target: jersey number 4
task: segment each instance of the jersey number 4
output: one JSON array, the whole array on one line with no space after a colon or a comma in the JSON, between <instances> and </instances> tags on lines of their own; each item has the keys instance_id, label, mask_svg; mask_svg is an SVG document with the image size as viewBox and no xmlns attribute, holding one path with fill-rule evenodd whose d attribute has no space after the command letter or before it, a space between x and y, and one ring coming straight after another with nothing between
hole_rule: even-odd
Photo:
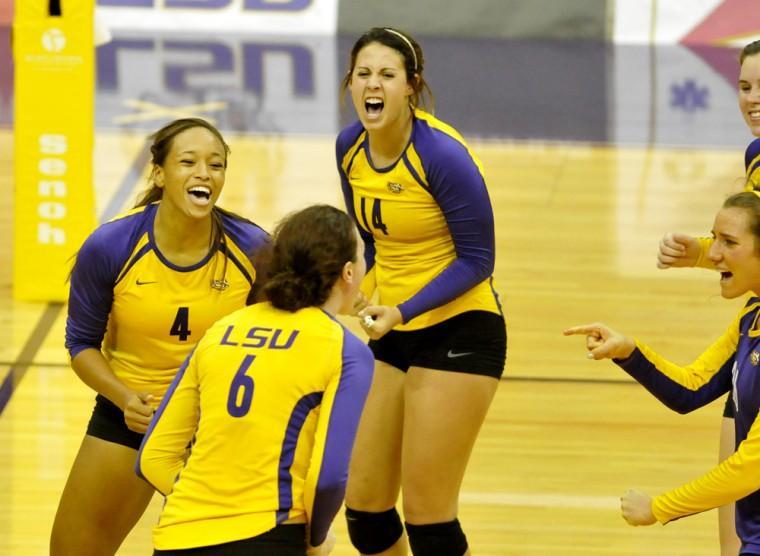
<instances>
[{"instance_id":1,"label":"jersey number 4","mask_svg":"<svg viewBox=\"0 0 760 556\"><path fill-rule=\"evenodd\" d=\"M189 307L179 307L173 324L170 330L170 336L178 336L180 341L186 341L192 333L189 327Z\"/></svg>"},{"instance_id":2,"label":"jersey number 4","mask_svg":"<svg viewBox=\"0 0 760 556\"><path fill-rule=\"evenodd\" d=\"M371 219L372 227L371 229L367 215L367 209L366 207L368 199L364 197L361 197L361 217L365 230L372 234L372 228L380 230L386 235L389 235L387 225L382 221L381 199L372 199Z\"/></svg>"}]
</instances>

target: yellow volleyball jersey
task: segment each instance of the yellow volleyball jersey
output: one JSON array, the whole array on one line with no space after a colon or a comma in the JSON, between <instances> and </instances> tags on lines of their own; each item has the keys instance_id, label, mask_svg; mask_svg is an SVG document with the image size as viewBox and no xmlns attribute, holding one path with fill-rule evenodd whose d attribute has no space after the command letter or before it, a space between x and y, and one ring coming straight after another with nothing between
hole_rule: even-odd
<instances>
[{"instance_id":1,"label":"yellow volleyball jersey","mask_svg":"<svg viewBox=\"0 0 760 556\"><path fill-rule=\"evenodd\" d=\"M255 271L250 260L254 251L267 241L267 234L251 222L223 215L227 247L211 251L201 262L188 267L180 267L167 260L156 247L153 236L153 224L158 203L134 209L99 227L86 241L80 250L72 273L66 343L72 357L86 348L101 349L115 375L133 391L152 393L159 400L168 387L182 362L209 326L222 316L245 306L255 277Z\"/></svg>"},{"instance_id":2,"label":"yellow volleyball jersey","mask_svg":"<svg viewBox=\"0 0 760 556\"><path fill-rule=\"evenodd\" d=\"M492 210L480 163L456 130L427 113L415 110L411 138L400 159L387 168L376 168L371 161L368 134L358 121L341 131L336 144L336 155L347 207L357 224L367 245L368 273L366 280L376 283L380 305L398 305L405 322L397 330L414 330L432 325L466 311L481 310L498 313L502 312L491 283L495 256Z\"/></svg>"},{"instance_id":3,"label":"yellow volleyball jersey","mask_svg":"<svg viewBox=\"0 0 760 556\"><path fill-rule=\"evenodd\" d=\"M146 434L138 456L137 472L167 497L153 536L156 549L181 549L219 544L254 537L289 519L308 523L312 544L321 544L342 502L349 461L358 422L372 378L374 359L368 347L323 310L313 307L291 312L276 309L268 303L259 303L230 314L211 327L177 375ZM185 448L193 440L188 458Z\"/></svg>"},{"instance_id":4,"label":"yellow volleyball jersey","mask_svg":"<svg viewBox=\"0 0 760 556\"><path fill-rule=\"evenodd\" d=\"M757 379L760 366L760 332L756 326L760 311L760 297L750 299L724 334L693 362L683 367L668 361L640 342L636 342L637 348L629 358L615 361L620 366L667 406L680 413L690 412L716 399L730 390L735 410L736 452L699 478L654 498L652 508L654 515L661 523L724 505L736 501L736 526L745 550L760 550L760 427L757 420L760 403L760 383Z\"/></svg>"}]
</instances>

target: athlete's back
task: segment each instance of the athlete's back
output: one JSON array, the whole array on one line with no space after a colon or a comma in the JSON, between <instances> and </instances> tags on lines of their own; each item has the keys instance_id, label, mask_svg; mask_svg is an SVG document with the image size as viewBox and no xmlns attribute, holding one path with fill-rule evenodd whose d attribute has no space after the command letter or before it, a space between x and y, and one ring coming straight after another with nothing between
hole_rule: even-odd
<instances>
[{"instance_id":1,"label":"athlete's back","mask_svg":"<svg viewBox=\"0 0 760 556\"><path fill-rule=\"evenodd\" d=\"M291 217L296 234L306 234L315 245L304 249L314 252L305 258L301 239L287 246L289 227L274 244L273 273L266 291L271 301L245 307L221 319L209 329L179 371L162 402L139 452L137 472L168 498L154 533L154 546L161 551L252 541L283 524L308 523L308 538L314 546L321 544L342 501L351 451L359 419L372 378L374 362L370 349L332 316L351 307L365 271L358 233L347 215L331 207L317 207ZM345 246L323 248L324 238L337 226L330 218L338 219ZM311 220L332 225L322 233L314 233ZM332 270L319 264L333 257ZM281 255L291 249L296 257Z\"/></svg>"}]
</instances>

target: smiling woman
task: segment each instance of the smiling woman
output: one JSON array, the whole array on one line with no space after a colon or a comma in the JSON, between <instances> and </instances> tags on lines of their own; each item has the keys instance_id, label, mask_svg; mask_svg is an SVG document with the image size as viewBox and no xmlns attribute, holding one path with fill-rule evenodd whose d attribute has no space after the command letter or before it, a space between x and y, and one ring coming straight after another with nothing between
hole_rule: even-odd
<instances>
[{"instance_id":1,"label":"smiling woman","mask_svg":"<svg viewBox=\"0 0 760 556\"><path fill-rule=\"evenodd\" d=\"M740 111L750 132L756 137L745 150L745 191L760 190L760 41L754 41L743 48L739 56L740 72L738 79L738 103ZM699 266L712 268L713 260L707 255L711 241L708 237L699 239L683 233L671 232L665 235L660 242L657 267L661 268ZM734 511L733 504L719 509L719 526L721 542L721 555L726 556L734 556L738 550L738 540L734 532ZM726 401L721 431L719 459L723 460L733 452L735 446L733 417L734 405L730 395Z\"/></svg>"},{"instance_id":2,"label":"smiling woman","mask_svg":"<svg viewBox=\"0 0 760 556\"><path fill-rule=\"evenodd\" d=\"M97 228L79 250L72 274L66 337L72 368L83 381L98 393L95 408L60 501L51 538L51 554L114 554L147 505L154 491L133 473L137 451L156 408L185 357L212 322L245 305L252 297L256 271L251 262L256 252L268 242L268 235L252 222L214 206L224 184L229 149L218 130L201 119L181 119L168 124L153 135L151 187L132 210Z\"/></svg>"},{"instance_id":3,"label":"smiling woman","mask_svg":"<svg viewBox=\"0 0 760 556\"><path fill-rule=\"evenodd\" d=\"M716 217L713 232L714 239L708 251L708 257L721 274L720 284L722 296L729 299L738 297L749 291L760 294L760 259L756 237L760 239L760 215L757 210L758 202L757 192L736 195L728 199Z\"/></svg>"},{"instance_id":4,"label":"smiling woman","mask_svg":"<svg viewBox=\"0 0 760 556\"><path fill-rule=\"evenodd\" d=\"M754 136L760 137L760 39L747 45L743 50L740 56L740 62L741 66L739 80L739 107L747 125Z\"/></svg>"},{"instance_id":5,"label":"smiling woman","mask_svg":"<svg viewBox=\"0 0 760 556\"><path fill-rule=\"evenodd\" d=\"M654 498L635 491L629 491L620 499L623 518L632 525L662 523L736 502L736 531L742 543L741 556L760 555L760 424L757 411L760 395L756 380L760 348L760 195L756 192L742 192L728 198L715 218L713 229L714 240L707 255L721 273L720 284L722 296L730 300L749 292L753 295L724 334L690 365L681 367L669 362L642 343L600 324L581 325L566 330L565 335L585 335L588 357L594 359L610 358L668 407L680 413L687 413L705 405L730 391L735 417L736 449L727 459L699 478Z\"/></svg>"}]
</instances>

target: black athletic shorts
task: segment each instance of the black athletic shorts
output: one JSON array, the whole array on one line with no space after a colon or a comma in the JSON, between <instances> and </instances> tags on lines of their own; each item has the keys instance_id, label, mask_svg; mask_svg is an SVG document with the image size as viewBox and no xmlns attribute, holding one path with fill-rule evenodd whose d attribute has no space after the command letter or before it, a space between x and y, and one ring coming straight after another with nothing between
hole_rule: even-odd
<instances>
[{"instance_id":1,"label":"black athletic shorts","mask_svg":"<svg viewBox=\"0 0 760 556\"><path fill-rule=\"evenodd\" d=\"M468 311L426 328L409 331L398 331L392 330L378 340L370 340L369 345L376 359L389 364L405 372L412 366L447 371L453 371L501 378L506 358L507 338L505 322L502 315L485 311Z\"/></svg>"},{"instance_id":2,"label":"black athletic shorts","mask_svg":"<svg viewBox=\"0 0 760 556\"><path fill-rule=\"evenodd\" d=\"M124 413L115 405L110 400L99 394L96 397L96 404L87 428L87 434L91 436L138 450L139 450L144 435L131 430L127 426L124 419Z\"/></svg>"},{"instance_id":3,"label":"black athletic shorts","mask_svg":"<svg viewBox=\"0 0 760 556\"><path fill-rule=\"evenodd\" d=\"M735 417L735 410L732 391L728 395L724 409L723 416L727 418L734 419Z\"/></svg>"},{"instance_id":4,"label":"black athletic shorts","mask_svg":"<svg viewBox=\"0 0 760 556\"><path fill-rule=\"evenodd\" d=\"M154 556L183 556L187 555L200 556L306 556L306 524L289 524L280 525L269 531L251 538L227 543L203 547L175 550L154 550Z\"/></svg>"}]
</instances>

